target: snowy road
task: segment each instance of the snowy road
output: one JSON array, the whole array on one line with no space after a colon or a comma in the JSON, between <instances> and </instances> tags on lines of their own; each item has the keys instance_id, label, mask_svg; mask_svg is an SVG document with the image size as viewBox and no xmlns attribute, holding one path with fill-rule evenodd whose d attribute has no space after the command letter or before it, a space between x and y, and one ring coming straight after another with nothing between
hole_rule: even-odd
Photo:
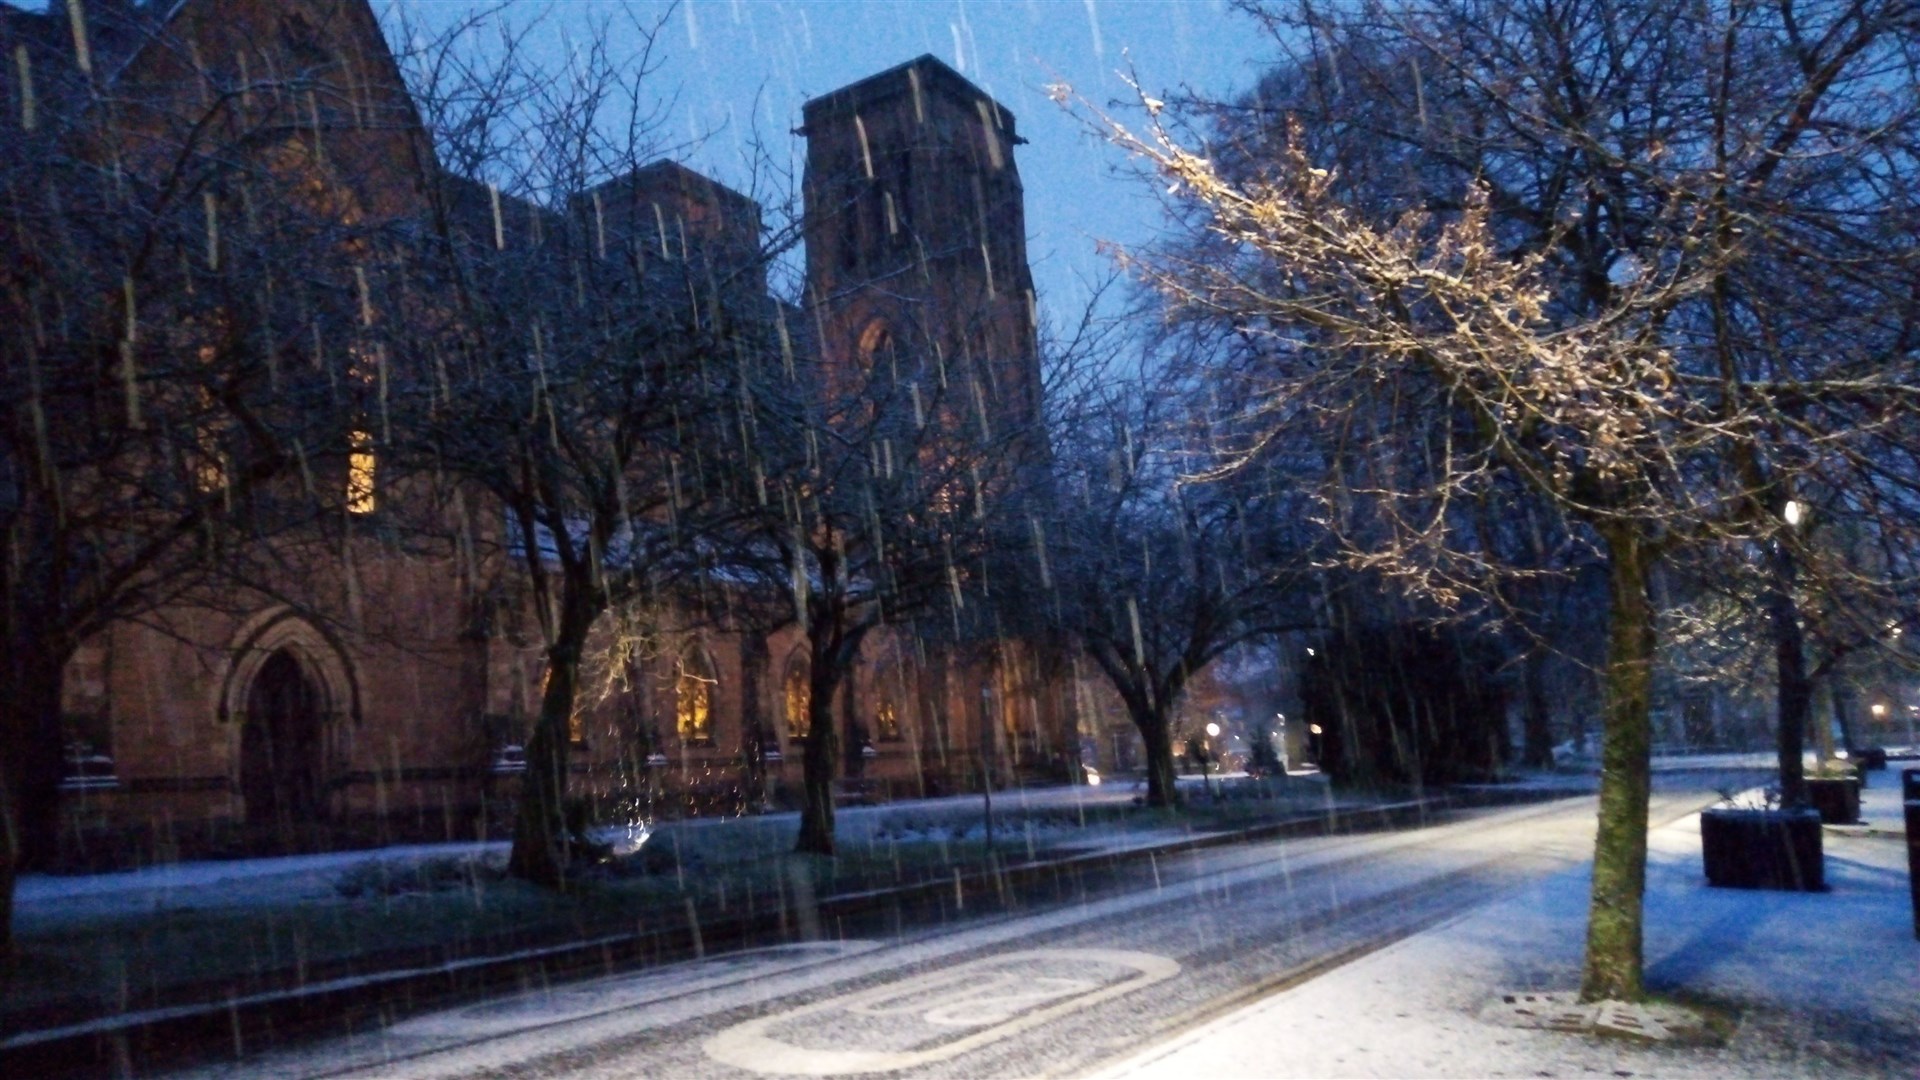
<instances>
[{"instance_id":1,"label":"snowy road","mask_svg":"<svg viewBox=\"0 0 1920 1080\"><path fill-rule=\"evenodd\" d=\"M755 950L585 982L406 1019L383 1030L185 1074L208 1077L739 1077L773 1075L1029 1076L1083 1074L1255 997L1302 980L1486 902L1525 880L1586 860L1591 850L1593 799L1460 814L1445 824L1397 832L1278 841L1191 853L1141 866L1128 885L1073 902L934 927L846 924L847 938ZM1713 801L1714 776L1665 778L1652 806L1656 826Z\"/></svg>"}]
</instances>

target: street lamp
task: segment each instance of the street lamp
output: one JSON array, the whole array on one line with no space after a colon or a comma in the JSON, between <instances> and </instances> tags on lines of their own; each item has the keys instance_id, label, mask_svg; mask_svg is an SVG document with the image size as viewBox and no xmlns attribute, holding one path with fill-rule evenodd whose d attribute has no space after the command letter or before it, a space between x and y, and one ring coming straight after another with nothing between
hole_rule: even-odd
<instances>
[{"instance_id":1,"label":"street lamp","mask_svg":"<svg viewBox=\"0 0 1920 1080\"><path fill-rule=\"evenodd\" d=\"M1788 500L1783 509L1783 517L1787 525L1796 527L1801 524L1806 515L1806 505L1797 500Z\"/></svg>"},{"instance_id":2,"label":"street lamp","mask_svg":"<svg viewBox=\"0 0 1920 1080\"><path fill-rule=\"evenodd\" d=\"M1208 741L1205 747L1205 756L1202 762L1203 776L1203 784L1207 782L1206 778L1212 773L1214 758L1211 747L1211 740L1219 735L1221 730L1220 726L1214 722L1208 722L1204 729L1208 737Z\"/></svg>"}]
</instances>

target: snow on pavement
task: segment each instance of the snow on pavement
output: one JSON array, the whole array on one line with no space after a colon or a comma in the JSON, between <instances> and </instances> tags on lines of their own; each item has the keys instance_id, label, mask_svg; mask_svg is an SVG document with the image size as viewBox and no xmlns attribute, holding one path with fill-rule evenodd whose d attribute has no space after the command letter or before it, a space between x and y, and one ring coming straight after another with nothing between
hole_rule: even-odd
<instances>
[{"instance_id":1,"label":"snow on pavement","mask_svg":"<svg viewBox=\"0 0 1920 1080\"><path fill-rule=\"evenodd\" d=\"M1577 989L1586 917L1588 868L1554 875L1502 900L1214 1021L1107 1069L1102 1076L1137 1078L1544 1076L1800 1077L1920 1075L1920 951L1910 909L1904 844L1886 836L1827 832L1825 843L1830 893L1802 894L1708 888L1701 870L1697 814L1657 830L1650 837L1646 952L1649 984L1658 992L1695 996L1739 1014L1725 1047L1675 1046L1506 1026L1491 1007L1502 993ZM1897 814L1898 772L1875 773L1862 813L1869 821Z\"/></svg>"}]
</instances>

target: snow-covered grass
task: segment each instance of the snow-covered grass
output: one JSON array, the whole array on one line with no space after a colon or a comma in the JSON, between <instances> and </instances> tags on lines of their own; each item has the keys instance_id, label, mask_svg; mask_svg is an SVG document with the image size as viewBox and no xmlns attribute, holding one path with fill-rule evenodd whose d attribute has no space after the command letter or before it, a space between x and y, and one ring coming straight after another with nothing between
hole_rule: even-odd
<instances>
[{"instance_id":1,"label":"snow-covered grass","mask_svg":"<svg viewBox=\"0 0 1920 1080\"><path fill-rule=\"evenodd\" d=\"M234 860L206 860L163 864L135 870L81 875L24 875L19 882L15 901L24 911L54 905L74 910L160 910L177 906L269 904L327 896L341 877L368 865L406 865L426 860L503 858L508 846L502 842L409 845L331 853Z\"/></svg>"},{"instance_id":2,"label":"snow-covered grass","mask_svg":"<svg viewBox=\"0 0 1920 1080\"><path fill-rule=\"evenodd\" d=\"M1646 953L1650 988L1732 1020L1732 1032L1720 1046L1676 1046L1515 1027L1496 1004L1503 993L1577 989L1590 876L1585 866L1548 877L1512 896L1243 1009L1113 1067L1106 1075L1132 1077L1563 1076L1920 1076L1920 953L1909 904L1904 844L1883 836L1828 830L1825 841L1830 893L1808 894L1709 888L1702 875L1697 814L1655 831L1650 838ZM1897 771L1873 774L1863 815L1871 822L1897 812Z\"/></svg>"}]
</instances>

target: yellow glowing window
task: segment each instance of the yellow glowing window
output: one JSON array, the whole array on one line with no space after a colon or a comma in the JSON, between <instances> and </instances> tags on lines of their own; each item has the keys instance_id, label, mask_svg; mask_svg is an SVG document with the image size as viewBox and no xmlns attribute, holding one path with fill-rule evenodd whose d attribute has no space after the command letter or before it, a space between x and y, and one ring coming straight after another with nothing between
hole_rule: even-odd
<instances>
[{"instance_id":1,"label":"yellow glowing window","mask_svg":"<svg viewBox=\"0 0 1920 1080\"><path fill-rule=\"evenodd\" d=\"M194 468L197 489L203 494L219 491L226 487L228 476L225 458L218 432L209 424L199 427L195 436L196 446L200 456ZM199 391L200 402L203 409L211 411L214 405L212 394L203 386Z\"/></svg>"},{"instance_id":2,"label":"yellow glowing window","mask_svg":"<svg viewBox=\"0 0 1920 1080\"><path fill-rule=\"evenodd\" d=\"M347 511L356 514L368 514L376 509L376 479L377 461L370 432L355 430L350 436L346 498Z\"/></svg>"},{"instance_id":3,"label":"yellow glowing window","mask_svg":"<svg viewBox=\"0 0 1920 1080\"><path fill-rule=\"evenodd\" d=\"M199 409L207 419L198 426L195 433L195 444L200 456L194 466L196 487L203 494L223 490L228 484L227 466L219 432L212 421L219 411L215 398L207 386L203 385L197 389ZM203 346L196 353L201 364L210 364L216 356L213 346Z\"/></svg>"},{"instance_id":4,"label":"yellow glowing window","mask_svg":"<svg viewBox=\"0 0 1920 1080\"><path fill-rule=\"evenodd\" d=\"M676 713L678 734L684 743L710 743L712 739L712 701L715 678L703 655L696 652L683 661L676 685Z\"/></svg>"},{"instance_id":5,"label":"yellow glowing window","mask_svg":"<svg viewBox=\"0 0 1920 1080\"><path fill-rule=\"evenodd\" d=\"M811 697L809 670L806 659L796 655L789 661L783 682L785 712L789 737L796 740L805 738L808 734Z\"/></svg>"},{"instance_id":6,"label":"yellow glowing window","mask_svg":"<svg viewBox=\"0 0 1920 1080\"><path fill-rule=\"evenodd\" d=\"M876 708L876 717L877 737L883 741L895 741L901 738L900 727L896 708L891 698L882 698Z\"/></svg>"}]
</instances>

